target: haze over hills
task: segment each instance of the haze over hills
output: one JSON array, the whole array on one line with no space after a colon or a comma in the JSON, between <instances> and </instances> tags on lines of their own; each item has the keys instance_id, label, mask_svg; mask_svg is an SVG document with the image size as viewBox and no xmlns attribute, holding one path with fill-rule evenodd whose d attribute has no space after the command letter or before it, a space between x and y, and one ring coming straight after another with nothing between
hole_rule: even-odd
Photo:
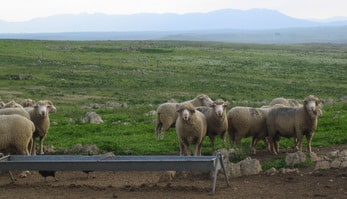
<instances>
[{"instance_id":1,"label":"haze over hills","mask_svg":"<svg viewBox=\"0 0 347 199\"><path fill-rule=\"evenodd\" d=\"M245 11L232 9L226 9L207 13L173 14L150 14L116 15L92 14L68 15L60 15L43 18L39 18L24 22L8 22L0 21L0 38L38 39L69 40L91 40L144 39L199 40L226 41L237 42L276 43L289 43L305 41L307 39L312 42L347 43L347 20L339 18L322 22L292 18L276 11L264 9L254 9Z\"/></svg>"}]
</instances>

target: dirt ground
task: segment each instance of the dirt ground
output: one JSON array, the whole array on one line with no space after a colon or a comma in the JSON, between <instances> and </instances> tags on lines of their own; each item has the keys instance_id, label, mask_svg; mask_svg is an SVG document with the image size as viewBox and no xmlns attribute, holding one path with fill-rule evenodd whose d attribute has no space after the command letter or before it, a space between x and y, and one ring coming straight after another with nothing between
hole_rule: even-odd
<instances>
[{"instance_id":1,"label":"dirt ground","mask_svg":"<svg viewBox=\"0 0 347 199\"><path fill-rule=\"evenodd\" d=\"M258 175L230 178L231 186L227 186L224 176L220 174L217 179L216 192L214 196L208 195L212 187L212 179L204 175L195 175L188 178L179 176L170 181L162 181L160 178L164 172L96 172L88 174L78 171L57 171L57 182L50 176L46 180L36 171L32 171L30 175L26 178L19 178L19 171L13 173L17 179L15 183L11 183L9 175L7 172L0 173L0 199L5 198L12 198L16 199L24 198L28 199L33 198L75 198L154 198L200 198L277 198L347 198L347 168L341 169L332 169L315 171L313 167L301 168L299 173L278 174L269 176L262 173ZM330 151L347 149L347 145L326 148L315 148L312 150L318 154L325 154ZM253 158L258 158L261 162L274 156L265 151L259 151Z\"/></svg>"}]
</instances>

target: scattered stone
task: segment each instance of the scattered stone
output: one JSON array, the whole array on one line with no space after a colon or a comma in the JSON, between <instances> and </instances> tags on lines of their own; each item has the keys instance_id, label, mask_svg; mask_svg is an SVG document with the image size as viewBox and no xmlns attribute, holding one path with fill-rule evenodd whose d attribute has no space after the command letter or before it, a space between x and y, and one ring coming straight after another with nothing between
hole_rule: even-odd
<instances>
[{"instance_id":1,"label":"scattered stone","mask_svg":"<svg viewBox=\"0 0 347 199\"><path fill-rule=\"evenodd\" d=\"M330 169L331 168L330 166L330 162L326 160L324 160L316 162L315 169L316 170L326 169Z\"/></svg>"},{"instance_id":2,"label":"scattered stone","mask_svg":"<svg viewBox=\"0 0 347 199\"><path fill-rule=\"evenodd\" d=\"M286 165L290 167L294 167L294 166L302 163L306 161L306 156L303 152L299 151L295 153L288 153L286 157L285 158Z\"/></svg>"},{"instance_id":3,"label":"scattered stone","mask_svg":"<svg viewBox=\"0 0 347 199\"><path fill-rule=\"evenodd\" d=\"M264 173L267 175L271 176L276 174L277 172L276 168L272 167L271 168L265 171Z\"/></svg>"},{"instance_id":4,"label":"scattered stone","mask_svg":"<svg viewBox=\"0 0 347 199\"><path fill-rule=\"evenodd\" d=\"M87 112L82 120L83 123L87 123L98 124L103 123L103 121L101 117L95 112Z\"/></svg>"},{"instance_id":5,"label":"scattered stone","mask_svg":"<svg viewBox=\"0 0 347 199\"><path fill-rule=\"evenodd\" d=\"M246 159L241 161L240 164L240 166L241 174L246 176L251 175L259 174L262 170L259 160L255 159L247 158Z\"/></svg>"}]
</instances>

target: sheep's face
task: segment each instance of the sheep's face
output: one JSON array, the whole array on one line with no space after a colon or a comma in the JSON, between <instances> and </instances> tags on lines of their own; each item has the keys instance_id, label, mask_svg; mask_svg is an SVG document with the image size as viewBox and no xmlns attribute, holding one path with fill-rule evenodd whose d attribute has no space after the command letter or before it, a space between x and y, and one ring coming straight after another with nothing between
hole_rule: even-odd
<instances>
[{"instance_id":1,"label":"sheep's face","mask_svg":"<svg viewBox=\"0 0 347 199\"><path fill-rule=\"evenodd\" d=\"M184 109L181 114L182 114L183 121L184 120L186 121L189 120L191 113L192 112L187 109Z\"/></svg>"},{"instance_id":2,"label":"sheep's face","mask_svg":"<svg viewBox=\"0 0 347 199\"><path fill-rule=\"evenodd\" d=\"M40 105L36 105L33 107L37 109L37 111L41 117L45 117L46 116L48 112L48 107L50 107L46 105L42 105L38 104Z\"/></svg>"},{"instance_id":3,"label":"sheep's face","mask_svg":"<svg viewBox=\"0 0 347 199\"><path fill-rule=\"evenodd\" d=\"M224 104L215 104L215 102L212 106L213 110L214 108L215 113L218 117L222 117L223 115L226 111L226 105Z\"/></svg>"},{"instance_id":4,"label":"sheep's face","mask_svg":"<svg viewBox=\"0 0 347 199\"><path fill-rule=\"evenodd\" d=\"M312 112L316 115L318 115L320 117L322 116L322 112L320 108L320 102L318 98L309 96L308 98L304 100L304 103L307 111Z\"/></svg>"}]
</instances>

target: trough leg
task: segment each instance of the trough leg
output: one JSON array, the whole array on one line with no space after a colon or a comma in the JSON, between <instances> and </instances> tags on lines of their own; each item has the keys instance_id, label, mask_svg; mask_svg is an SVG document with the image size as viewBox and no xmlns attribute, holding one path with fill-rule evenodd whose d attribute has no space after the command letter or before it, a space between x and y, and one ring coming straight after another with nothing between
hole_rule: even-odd
<instances>
[{"instance_id":1,"label":"trough leg","mask_svg":"<svg viewBox=\"0 0 347 199\"><path fill-rule=\"evenodd\" d=\"M15 183L15 179L11 171L8 171L11 179L12 183Z\"/></svg>"}]
</instances>

